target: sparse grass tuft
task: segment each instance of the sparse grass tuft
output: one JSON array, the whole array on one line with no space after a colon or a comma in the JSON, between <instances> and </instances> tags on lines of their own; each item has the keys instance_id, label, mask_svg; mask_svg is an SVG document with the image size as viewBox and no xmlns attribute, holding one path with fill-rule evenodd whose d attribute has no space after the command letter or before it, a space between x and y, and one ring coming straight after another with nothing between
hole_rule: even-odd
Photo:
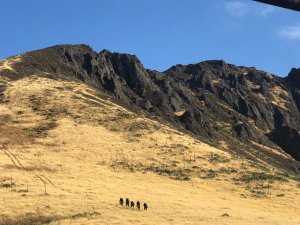
<instances>
[{"instance_id":1,"label":"sparse grass tuft","mask_svg":"<svg viewBox=\"0 0 300 225\"><path fill-rule=\"evenodd\" d=\"M63 219L62 217L56 216L36 215L38 214L36 214L29 213L22 216L20 216L17 218L4 217L0 218L0 225L38 225L49 224L56 221Z\"/></svg>"},{"instance_id":2,"label":"sparse grass tuft","mask_svg":"<svg viewBox=\"0 0 300 225\"><path fill-rule=\"evenodd\" d=\"M119 112L117 115L117 117L124 119L129 119L133 117L132 115L126 112Z\"/></svg>"},{"instance_id":3,"label":"sparse grass tuft","mask_svg":"<svg viewBox=\"0 0 300 225\"><path fill-rule=\"evenodd\" d=\"M253 172L253 173L243 175L239 178L235 179L236 181L240 181L248 183L250 182L257 181L267 181L265 180L278 181L286 182L289 181L281 176L269 174Z\"/></svg>"},{"instance_id":4,"label":"sparse grass tuft","mask_svg":"<svg viewBox=\"0 0 300 225\"><path fill-rule=\"evenodd\" d=\"M49 215L41 215L38 213L28 213L24 215L14 218L6 216L0 216L0 225L40 225L49 224L60 221L70 219L78 219L82 218L93 217L101 215L99 212L93 211L91 212L85 212L79 213L72 215L67 216Z\"/></svg>"},{"instance_id":5,"label":"sparse grass tuft","mask_svg":"<svg viewBox=\"0 0 300 225\"><path fill-rule=\"evenodd\" d=\"M151 166L146 169L148 171L150 171L156 173L156 174L168 176L172 179L183 181L187 181L190 180L190 170L188 169L174 169L170 168L152 167Z\"/></svg>"},{"instance_id":6,"label":"sparse grass tuft","mask_svg":"<svg viewBox=\"0 0 300 225\"><path fill-rule=\"evenodd\" d=\"M256 183L255 186L253 186L249 184L246 186L246 190L250 191L252 197L259 198L266 198L264 197L270 196L271 192L270 191L272 187L270 184L258 183Z\"/></svg>"},{"instance_id":7,"label":"sparse grass tuft","mask_svg":"<svg viewBox=\"0 0 300 225\"><path fill-rule=\"evenodd\" d=\"M149 127L147 123L143 122L139 123L136 123L131 125L128 129L130 131L145 130L149 130Z\"/></svg>"},{"instance_id":8,"label":"sparse grass tuft","mask_svg":"<svg viewBox=\"0 0 300 225\"><path fill-rule=\"evenodd\" d=\"M211 154L207 155L208 159L209 162L214 163L226 163L230 162L230 159L226 158L223 157L219 155L214 153L209 153Z\"/></svg>"},{"instance_id":9,"label":"sparse grass tuft","mask_svg":"<svg viewBox=\"0 0 300 225\"><path fill-rule=\"evenodd\" d=\"M51 121L51 122L44 123L32 128L26 128L22 129L25 131L29 131L30 132L29 136L35 138L43 138L47 136L47 132L50 130L55 128L56 126L57 128L57 123L55 121Z\"/></svg>"},{"instance_id":10,"label":"sparse grass tuft","mask_svg":"<svg viewBox=\"0 0 300 225\"><path fill-rule=\"evenodd\" d=\"M233 168L229 168L221 167L219 170L220 173L228 174L237 173L237 170Z\"/></svg>"},{"instance_id":11,"label":"sparse grass tuft","mask_svg":"<svg viewBox=\"0 0 300 225\"><path fill-rule=\"evenodd\" d=\"M118 162L116 160L111 166L114 170L117 169L123 169L127 170L131 172L137 171L152 172L158 174L158 175L167 176L172 179L183 181L187 181L190 180L190 176L191 170L187 169L179 168L170 168L163 165L161 166L149 166L143 165L140 163L135 165L130 163L126 161L122 161Z\"/></svg>"},{"instance_id":12,"label":"sparse grass tuft","mask_svg":"<svg viewBox=\"0 0 300 225\"><path fill-rule=\"evenodd\" d=\"M253 168L260 169L265 171L269 171L269 169L265 166L253 161L252 162L251 160L249 165Z\"/></svg>"},{"instance_id":13,"label":"sparse grass tuft","mask_svg":"<svg viewBox=\"0 0 300 225\"><path fill-rule=\"evenodd\" d=\"M217 171L210 169L208 170L204 170L199 174L199 178L204 179L212 179L218 176L218 171ZM204 175L202 174L205 173Z\"/></svg>"}]
</instances>

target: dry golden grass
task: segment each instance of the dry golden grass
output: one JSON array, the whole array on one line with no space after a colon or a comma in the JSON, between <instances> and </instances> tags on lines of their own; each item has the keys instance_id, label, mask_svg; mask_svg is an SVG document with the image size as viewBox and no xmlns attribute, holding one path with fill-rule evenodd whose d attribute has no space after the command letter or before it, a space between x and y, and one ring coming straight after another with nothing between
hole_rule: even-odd
<instances>
[{"instance_id":1,"label":"dry golden grass","mask_svg":"<svg viewBox=\"0 0 300 225\"><path fill-rule=\"evenodd\" d=\"M214 87L215 86L216 87L222 83L222 79L218 78L217 79L211 80L211 81Z\"/></svg>"},{"instance_id":2,"label":"dry golden grass","mask_svg":"<svg viewBox=\"0 0 300 225\"><path fill-rule=\"evenodd\" d=\"M300 224L299 210L300 190L294 181L285 182L275 179L279 172L274 168L259 165L202 143L189 136L163 124L135 114L113 103L109 99L84 85L72 82L58 81L33 76L16 81L11 81L5 92L8 103L0 104L1 127L0 132L0 193L1 197L0 212L0 224L42 224L48 222L52 224L181 224ZM119 206L118 201L120 197L148 202L149 208L146 212ZM252 180L253 176L263 172L269 174L272 179L264 179ZM220 144L225 148L226 142Z\"/></svg>"},{"instance_id":3,"label":"dry golden grass","mask_svg":"<svg viewBox=\"0 0 300 225\"><path fill-rule=\"evenodd\" d=\"M260 93L254 93L257 97L264 101L266 101L267 98Z\"/></svg>"},{"instance_id":4,"label":"dry golden grass","mask_svg":"<svg viewBox=\"0 0 300 225\"><path fill-rule=\"evenodd\" d=\"M280 108L284 110L288 110L287 107L287 102L286 98L290 97L289 96L289 93L285 90L279 86L276 86L272 88L271 87L270 92L274 99L272 102L272 104L279 106Z\"/></svg>"},{"instance_id":5,"label":"dry golden grass","mask_svg":"<svg viewBox=\"0 0 300 225\"><path fill-rule=\"evenodd\" d=\"M260 85L255 83L248 80L245 82L247 82L247 86L250 87L250 88L255 90L260 89L261 86Z\"/></svg>"},{"instance_id":6,"label":"dry golden grass","mask_svg":"<svg viewBox=\"0 0 300 225\"><path fill-rule=\"evenodd\" d=\"M249 69L244 67L239 67L238 69L240 73L244 74L242 75L247 75L249 71Z\"/></svg>"},{"instance_id":7,"label":"dry golden grass","mask_svg":"<svg viewBox=\"0 0 300 225\"><path fill-rule=\"evenodd\" d=\"M174 112L174 115L179 117L183 116L186 112L186 110L184 110L180 111Z\"/></svg>"},{"instance_id":8,"label":"dry golden grass","mask_svg":"<svg viewBox=\"0 0 300 225\"><path fill-rule=\"evenodd\" d=\"M8 59L2 60L0 60L0 73L3 70L10 70L14 72L16 71L12 68L12 65L17 62L20 62L21 61L21 57L20 56L16 56Z\"/></svg>"},{"instance_id":9,"label":"dry golden grass","mask_svg":"<svg viewBox=\"0 0 300 225\"><path fill-rule=\"evenodd\" d=\"M257 126L254 120L252 119L247 119L248 124L252 126L254 128L259 132L263 134L266 134L270 132L270 129L265 128L264 130L263 130Z\"/></svg>"},{"instance_id":10,"label":"dry golden grass","mask_svg":"<svg viewBox=\"0 0 300 225\"><path fill-rule=\"evenodd\" d=\"M285 158L290 158L290 156L288 154L278 147L279 148L271 148L267 146L260 144L256 142L251 141L251 143L257 146L265 149L273 153Z\"/></svg>"},{"instance_id":11,"label":"dry golden grass","mask_svg":"<svg viewBox=\"0 0 300 225\"><path fill-rule=\"evenodd\" d=\"M219 142L219 146L222 148L228 149L229 148L229 144L225 141L223 140Z\"/></svg>"},{"instance_id":12,"label":"dry golden grass","mask_svg":"<svg viewBox=\"0 0 300 225\"><path fill-rule=\"evenodd\" d=\"M273 75L268 73L267 72L266 77L270 79L270 80L273 79Z\"/></svg>"}]
</instances>

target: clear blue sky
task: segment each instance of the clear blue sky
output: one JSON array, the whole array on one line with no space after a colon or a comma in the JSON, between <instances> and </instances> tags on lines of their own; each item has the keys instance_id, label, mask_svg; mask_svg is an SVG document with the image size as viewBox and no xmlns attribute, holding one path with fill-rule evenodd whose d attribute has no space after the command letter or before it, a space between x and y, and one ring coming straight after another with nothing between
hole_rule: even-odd
<instances>
[{"instance_id":1,"label":"clear blue sky","mask_svg":"<svg viewBox=\"0 0 300 225\"><path fill-rule=\"evenodd\" d=\"M0 59L25 51L33 50L59 44L71 44L84 43L89 45L97 51L108 49L112 51L136 54L147 68L162 71L173 65L194 63L210 59L223 59L228 62L238 65L253 66L263 70L283 76L287 74L292 67L300 67L300 13L288 10L265 5L249 0L8 0L0 2L0 19L1 23L0 44Z\"/></svg>"}]
</instances>

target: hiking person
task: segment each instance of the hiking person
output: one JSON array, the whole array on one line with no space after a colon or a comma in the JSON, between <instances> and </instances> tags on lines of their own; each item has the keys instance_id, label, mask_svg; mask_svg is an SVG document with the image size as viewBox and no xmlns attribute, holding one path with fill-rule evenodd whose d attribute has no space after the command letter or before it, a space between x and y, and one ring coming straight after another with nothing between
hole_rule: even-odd
<instances>
[{"instance_id":1,"label":"hiking person","mask_svg":"<svg viewBox=\"0 0 300 225\"><path fill-rule=\"evenodd\" d=\"M122 207L124 202L123 198L120 198L119 201L119 202Z\"/></svg>"},{"instance_id":2,"label":"hiking person","mask_svg":"<svg viewBox=\"0 0 300 225\"><path fill-rule=\"evenodd\" d=\"M129 202L130 202L128 198L126 198L126 206L130 207L129 206Z\"/></svg>"},{"instance_id":3,"label":"hiking person","mask_svg":"<svg viewBox=\"0 0 300 225\"><path fill-rule=\"evenodd\" d=\"M140 209L140 203L141 202L137 201L137 208Z\"/></svg>"},{"instance_id":4,"label":"hiking person","mask_svg":"<svg viewBox=\"0 0 300 225\"><path fill-rule=\"evenodd\" d=\"M147 210L148 208L148 207L147 203L144 203L143 206L144 206L144 210Z\"/></svg>"},{"instance_id":5,"label":"hiking person","mask_svg":"<svg viewBox=\"0 0 300 225\"><path fill-rule=\"evenodd\" d=\"M131 206L133 209L135 205L134 201L131 201L130 207Z\"/></svg>"}]
</instances>

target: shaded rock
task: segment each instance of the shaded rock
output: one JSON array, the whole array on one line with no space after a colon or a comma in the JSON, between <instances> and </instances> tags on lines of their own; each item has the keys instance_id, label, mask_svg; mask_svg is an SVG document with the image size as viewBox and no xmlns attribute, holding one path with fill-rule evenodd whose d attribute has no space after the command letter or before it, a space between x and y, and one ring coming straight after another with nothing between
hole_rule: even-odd
<instances>
[{"instance_id":1,"label":"shaded rock","mask_svg":"<svg viewBox=\"0 0 300 225\"><path fill-rule=\"evenodd\" d=\"M283 149L289 154L297 160L300 161L300 151L299 153L300 145L300 136L299 132L295 129L287 126L280 126L282 127L278 127L268 135L271 139L273 141L279 146Z\"/></svg>"}]
</instances>

